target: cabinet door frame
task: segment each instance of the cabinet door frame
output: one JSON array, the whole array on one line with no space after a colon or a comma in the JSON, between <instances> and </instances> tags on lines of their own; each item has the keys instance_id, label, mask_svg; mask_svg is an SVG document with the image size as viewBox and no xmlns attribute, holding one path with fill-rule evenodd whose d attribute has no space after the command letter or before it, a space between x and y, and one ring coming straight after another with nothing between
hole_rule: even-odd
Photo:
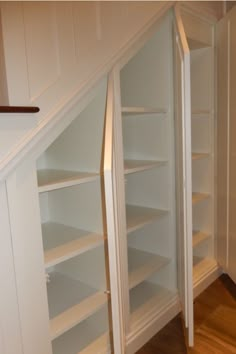
<instances>
[{"instance_id":1,"label":"cabinet door frame","mask_svg":"<svg viewBox=\"0 0 236 354\"><path fill-rule=\"evenodd\" d=\"M46 282L43 258L43 251L38 193L36 170L35 164L27 161L15 170L7 179L6 184L9 213L9 218L11 227L12 249L14 260L18 306L20 321L23 351L24 354L43 354L52 354L49 324L49 317L47 299Z\"/></svg>"},{"instance_id":2,"label":"cabinet door frame","mask_svg":"<svg viewBox=\"0 0 236 354\"><path fill-rule=\"evenodd\" d=\"M193 320L193 289L192 238L192 173L191 140L191 98L190 94L191 90L190 79L190 53L180 13L180 6L178 3L175 7L175 25L174 31L176 46L176 55L179 55L181 67L175 67L175 71L180 70L181 80L181 123L181 129L176 133L180 134L180 140L182 143L180 149L180 157L182 160L182 171L179 172L182 174L182 196L181 197L183 202L182 219L178 221L183 223L182 227L184 233L181 245L184 259L182 266L180 265L179 272L183 274L180 286L180 295L185 323L185 325L188 329L188 340L189 346L193 346L193 329L194 325Z\"/></svg>"},{"instance_id":3,"label":"cabinet door frame","mask_svg":"<svg viewBox=\"0 0 236 354\"><path fill-rule=\"evenodd\" d=\"M234 44L235 42L235 28L236 8L234 7L216 24L217 40L217 78L218 76L217 87L218 96L217 103L217 111L218 115L217 120L217 188L217 260L222 268L234 282L236 282L235 259L235 224L234 220L235 192L235 184L234 180L236 167L235 160L235 145L234 141L235 115L235 106L234 99L236 87L234 63L236 53Z\"/></svg>"},{"instance_id":4,"label":"cabinet door frame","mask_svg":"<svg viewBox=\"0 0 236 354\"><path fill-rule=\"evenodd\" d=\"M11 229L9 214L9 209L6 182L0 182L0 222L1 228L0 241L1 245L0 250L0 272L1 290L0 313L0 354L9 354L14 353L23 354L23 348L19 310L17 292L15 273L15 265L12 246Z\"/></svg>"}]
</instances>

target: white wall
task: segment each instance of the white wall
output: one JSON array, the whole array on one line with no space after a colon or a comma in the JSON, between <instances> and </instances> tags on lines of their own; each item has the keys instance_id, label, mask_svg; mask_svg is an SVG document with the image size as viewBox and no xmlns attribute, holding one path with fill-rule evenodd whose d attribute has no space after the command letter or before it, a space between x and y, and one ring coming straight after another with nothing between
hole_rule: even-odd
<instances>
[{"instance_id":1,"label":"white wall","mask_svg":"<svg viewBox=\"0 0 236 354\"><path fill-rule=\"evenodd\" d=\"M44 2L28 1L0 2L2 26L3 44L6 69L6 80L2 79L0 88L2 101L7 103L8 99L11 105L36 105L40 107L40 113L28 116L22 115L8 115L0 114L0 181L21 160L36 141L42 138L39 134L48 129L53 130L57 113L61 113L60 121L69 102L75 104L94 83L112 68L114 64L130 46L141 35L169 8L174 5L175 1L58 1ZM221 16L221 6L215 2L183 2L194 11L200 12L215 19ZM3 89L7 80L7 90ZM0 60L0 64L4 66L4 61ZM8 98L3 91L8 91Z\"/></svg>"},{"instance_id":2,"label":"white wall","mask_svg":"<svg viewBox=\"0 0 236 354\"><path fill-rule=\"evenodd\" d=\"M40 107L40 113L33 115L0 115L0 178L4 177L3 170L7 169L17 155L19 156L40 131L44 130L54 119L57 113L65 108L72 99L84 93L103 75L107 72L135 38L168 8L172 5L172 2L89 2L5 2L1 3L2 21L2 26L9 100L10 105L36 105Z\"/></svg>"}]
</instances>

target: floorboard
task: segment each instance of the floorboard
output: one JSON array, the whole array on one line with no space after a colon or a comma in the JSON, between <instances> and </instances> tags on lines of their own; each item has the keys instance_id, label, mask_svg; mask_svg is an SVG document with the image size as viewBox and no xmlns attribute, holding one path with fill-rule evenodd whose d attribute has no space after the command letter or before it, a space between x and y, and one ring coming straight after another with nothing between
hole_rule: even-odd
<instances>
[{"instance_id":1,"label":"floorboard","mask_svg":"<svg viewBox=\"0 0 236 354\"><path fill-rule=\"evenodd\" d=\"M223 275L218 279L200 295L195 299L194 306L194 316L195 330L194 334L195 342L193 348L186 348L181 316L180 315L175 318L156 335L144 346L135 354L236 354L236 286L227 275Z\"/></svg>"}]
</instances>

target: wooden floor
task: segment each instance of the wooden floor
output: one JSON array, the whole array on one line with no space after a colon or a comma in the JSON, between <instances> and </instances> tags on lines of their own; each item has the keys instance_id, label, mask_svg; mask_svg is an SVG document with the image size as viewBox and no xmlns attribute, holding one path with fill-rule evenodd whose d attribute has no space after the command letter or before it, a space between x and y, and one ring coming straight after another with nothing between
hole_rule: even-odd
<instances>
[{"instance_id":1,"label":"wooden floor","mask_svg":"<svg viewBox=\"0 0 236 354\"><path fill-rule=\"evenodd\" d=\"M182 326L182 322L180 316L178 316L174 319L155 336L143 347L135 354L187 354L184 337Z\"/></svg>"},{"instance_id":2,"label":"wooden floor","mask_svg":"<svg viewBox=\"0 0 236 354\"><path fill-rule=\"evenodd\" d=\"M178 316L165 327L135 354L236 354L236 286L227 275L223 275L218 279L195 300L194 306L195 328L195 341L194 348L187 348L185 344L184 333L180 316Z\"/></svg>"}]
</instances>

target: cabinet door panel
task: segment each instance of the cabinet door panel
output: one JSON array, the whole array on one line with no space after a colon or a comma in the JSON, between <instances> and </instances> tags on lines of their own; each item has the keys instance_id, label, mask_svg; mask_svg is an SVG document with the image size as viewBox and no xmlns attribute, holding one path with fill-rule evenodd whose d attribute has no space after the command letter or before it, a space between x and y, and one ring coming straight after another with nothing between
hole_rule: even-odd
<instances>
[{"instance_id":1,"label":"cabinet door panel","mask_svg":"<svg viewBox=\"0 0 236 354\"><path fill-rule=\"evenodd\" d=\"M229 142L228 136L229 130L228 97L228 24L225 18L218 23L216 28L217 44L217 90L218 94L217 105L217 177L217 260L222 268L227 272L227 267L228 219L228 174L229 162L228 158Z\"/></svg>"},{"instance_id":2,"label":"cabinet door panel","mask_svg":"<svg viewBox=\"0 0 236 354\"><path fill-rule=\"evenodd\" d=\"M191 105L190 92L190 55L178 6L178 4L175 9L175 91L176 148L177 184L177 203L178 261L178 283L186 327L188 327L188 334L189 346L193 345L193 298L192 265L192 194L191 161L191 118L190 109Z\"/></svg>"},{"instance_id":3,"label":"cabinet door panel","mask_svg":"<svg viewBox=\"0 0 236 354\"><path fill-rule=\"evenodd\" d=\"M229 81L230 79L229 88L229 112L230 116L229 137L229 227L228 262L228 272L233 281L236 282L236 259L235 255L236 237L236 220L235 216L236 198L236 186L235 182L236 170L236 142L235 138L236 120L235 114L236 114L235 98L236 90L236 78L235 80L236 70L235 66L236 54L236 9L231 11L230 21L229 46L230 46L229 50L230 56L229 61L230 65L229 70Z\"/></svg>"},{"instance_id":4,"label":"cabinet door panel","mask_svg":"<svg viewBox=\"0 0 236 354\"><path fill-rule=\"evenodd\" d=\"M16 284L18 299L19 314L21 322L21 333L24 350L24 354L52 354L49 334L49 324L46 294L46 283L43 260L43 250L41 238L41 234L37 188L37 182L35 170L35 165L30 163L25 163L16 170L13 174L9 176L6 184L11 228L12 244L15 268Z\"/></svg>"},{"instance_id":5,"label":"cabinet door panel","mask_svg":"<svg viewBox=\"0 0 236 354\"><path fill-rule=\"evenodd\" d=\"M236 190L235 186L236 164L235 154L236 150L235 135L236 120L235 119L235 95L236 91L235 68L236 48L235 44L236 40L236 27L235 23L236 17L236 8L234 8L216 25L217 37L217 85L218 96L217 103L218 118L217 125L218 126L217 133L217 228L217 260L221 266L228 274L235 283L236 281L236 259L235 255L236 233L236 225L234 212L235 210L235 196Z\"/></svg>"},{"instance_id":6,"label":"cabinet door panel","mask_svg":"<svg viewBox=\"0 0 236 354\"><path fill-rule=\"evenodd\" d=\"M119 107L116 103L116 98L120 96L116 92L119 85L117 85L118 76L118 72L115 68L110 74L108 82L108 87L104 144L104 163L103 161L106 212L107 234L108 241L109 259L110 282L111 292L112 321L114 344L114 352L118 354L124 354L125 346L124 327L127 322L124 318L124 313L129 313L123 309L129 300L124 295L124 290L127 289L128 279L124 276L128 274L125 268L125 258L122 251L122 244L121 235L125 235L125 226L123 223L125 217L122 199L124 195L122 183L123 179L118 176L123 171L122 150L122 145L118 142L121 141L120 136L119 124L114 119L114 115Z\"/></svg>"}]
</instances>

